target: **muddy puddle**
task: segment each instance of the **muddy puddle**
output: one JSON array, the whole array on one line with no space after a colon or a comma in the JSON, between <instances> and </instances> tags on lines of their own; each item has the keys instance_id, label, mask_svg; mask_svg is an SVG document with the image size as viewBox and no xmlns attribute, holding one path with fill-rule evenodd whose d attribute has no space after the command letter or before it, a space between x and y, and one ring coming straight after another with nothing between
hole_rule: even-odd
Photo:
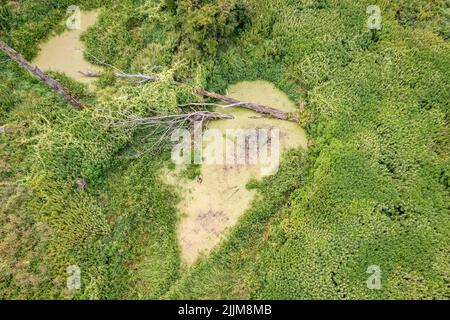
<instances>
[{"instance_id":1,"label":"muddy puddle","mask_svg":"<svg viewBox=\"0 0 450 320\"><path fill-rule=\"evenodd\" d=\"M226 161L222 164L208 164L207 158L209 153L205 152L203 156L204 162L201 167L201 174L197 179L191 180L182 177L180 168L165 173L167 181L177 189L182 199L178 206L181 216L177 232L183 260L189 265L193 264L201 255L205 255L217 245L237 222L240 217L248 208L255 194L255 190L248 190L244 187L252 179L261 179L264 174L261 162L230 163ZM278 137L280 153L284 149L294 147L307 148L307 139L304 131L299 125L290 122L270 119L254 118L260 114L241 108L230 108L217 111L234 115L235 119L210 122L209 129L215 129L221 132L225 140L229 139L228 135L229 129L266 129L269 133L275 129L279 129ZM296 107L283 92L270 83L262 81L254 81L250 82L243 82L230 86L227 94L237 99L272 106L285 111L295 111ZM205 140L203 144L204 149L211 147L211 143L218 142ZM219 149L224 147L220 144Z\"/></svg>"},{"instance_id":2,"label":"muddy puddle","mask_svg":"<svg viewBox=\"0 0 450 320\"><path fill-rule=\"evenodd\" d=\"M56 71L65 73L68 76L80 82L88 84L92 83L95 78L84 77L79 71L85 72L88 71L99 71L98 67L94 66L84 59L83 54L84 47L80 37L85 31L95 23L100 11L96 10L93 11L81 11L80 29L67 30L60 34L52 37L40 46L40 53L32 63L36 65L44 71Z\"/></svg>"}]
</instances>

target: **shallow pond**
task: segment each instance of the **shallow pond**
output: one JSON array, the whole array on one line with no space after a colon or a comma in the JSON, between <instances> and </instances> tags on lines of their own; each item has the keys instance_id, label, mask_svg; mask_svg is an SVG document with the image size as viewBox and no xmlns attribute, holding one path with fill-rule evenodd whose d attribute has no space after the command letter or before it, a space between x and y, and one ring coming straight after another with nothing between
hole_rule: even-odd
<instances>
[{"instance_id":1,"label":"shallow pond","mask_svg":"<svg viewBox=\"0 0 450 320\"><path fill-rule=\"evenodd\" d=\"M81 12L81 18L80 29L67 30L60 34L52 37L40 46L40 53L32 63L36 65L44 71L56 71L65 73L68 76L78 81L89 84L94 81L94 78L84 77L79 71L85 72L89 70L94 71L98 71L99 69L85 60L83 56L83 44L80 39L81 35L90 27L95 23L100 11L96 10L93 11Z\"/></svg>"},{"instance_id":2,"label":"shallow pond","mask_svg":"<svg viewBox=\"0 0 450 320\"><path fill-rule=\"evenodd\" d=\"M254 190L248 190L244 187L252 179L262 179L261 164L209 164L203 163L201 169L201 176L195 180L182 179L178 169L168 174L169 183L175 186L180 193L182 200L177 208L182 214L178 227L178 237L183 259L187 264L193 264L201 254L206 254L218 244L226 235L227 231L237 223L239 218L248 208L255 194ZM234 115L235 119L215 121L209 124L209 128L218 129L226 138L228 129L238 129L265 128L269 130L279 129L279 144L281 150L293 147L307 148L307 139L304 131L298 124L290 122L263 118L253 118L260 115L244 108L230 108L217 111ZM277 89L273 84L263 81L254 81L250 82L243 82L230 86L228 90L228 95L237 99L271 106L288 112L295 111L296 107L283 92ZM204 148L208 147L207 143Z\"/></svg>"}]
</instances>

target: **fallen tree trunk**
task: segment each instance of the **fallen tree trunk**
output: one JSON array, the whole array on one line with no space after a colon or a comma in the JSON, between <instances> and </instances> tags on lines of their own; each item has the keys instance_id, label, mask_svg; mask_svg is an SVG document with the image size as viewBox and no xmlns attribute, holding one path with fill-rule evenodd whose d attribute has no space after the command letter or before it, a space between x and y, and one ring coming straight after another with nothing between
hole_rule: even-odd
<instances>
[{"instance_id":1,"label":"fallen tree trunk","mask_svg":"<svg viewBox=\"0 0 450 320\"><path fill-rule=\"evenodd\" d=\"M17 52L1 40L0 41L0 49L5 53L13 60L32 74L40 80L45 83L54 91L60 96L66 100L72 107L78 110L83 109L83 105L75 95L57 81L41 70L36 66L32 65Z\"/></svg>"},{"instance_id":2,"label":"fallen tree trunk","mask_svg":"<svg viewBox=\"0 0 450 320\"><path fill-rule=\"evenodd\" d=\"M261 105L248 102L241 101L230 97L207 91L203 89L198 89L197 93L202 96L224 101L230 103L235 106L239 106L255 111L255 112L265 114L273 118L281 120L287 120L291 121L298 122L298 116L292 113L285 112L275 108L268 106Z\"/></svg>"}]
</instances>

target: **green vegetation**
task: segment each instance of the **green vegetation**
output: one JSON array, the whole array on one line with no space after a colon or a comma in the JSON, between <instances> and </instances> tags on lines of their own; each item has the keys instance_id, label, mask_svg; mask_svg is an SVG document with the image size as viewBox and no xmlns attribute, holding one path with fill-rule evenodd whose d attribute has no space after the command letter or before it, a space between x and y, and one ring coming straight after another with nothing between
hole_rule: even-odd
<instances>
[{"instance_id":1,"label":"green vegetation","mask_svg":"<svg viewBox=\"0 0 450 320\"><path fill-rule=\"evenodd\" d=\"M0 54L0 126L6 124L10 132L0 134L0 298L53 298L96 299L131 298L392 299L448 299L450 222L449 217L450 136L448 132L450 91L449 10L445 0L381 1L382 29L377 31L366 28L368 1L358 0L278 0L100 1L86 0L77 2L83 9L106 8L97 22L83 37L89 53L126 71L156 74L163 80L139 86L106 72L94 92L60 74L52 74L90 105L83 112L75 112L45 86ZM169 165L169 152L163 148L159 153L139 155L152 141L142 142L144 132L99 126L110 118L121 119L127 115L149 115L155 110L176 114L178 104L194 100L192 87L176 85L173 79L186 81L190 85L223 92L228 85L237 81L263 79L273 82L297 102L304 101L305 111L301 113L301 123L314 143L307 151L293 150L284 156L279 174L248 185L259 192L253 204L232 231L229 237L211 254L189 269L181 263L176 234L177 214L175 193L159 179L160 169ZM61 31L67 7L75 1L26 1L0 4L0 37L30 60L38 53L38 44L48 36L50 30ZM67 265L78 264L82 271L82 290L66 290ZM369 290L366 286L367 266L378 265L382 271L382 290ZM185 175L195 178L200 168L188 168ZM85 189L77 188L75 180L81 178L88 182Z\"/></svg>"}]
</instances>

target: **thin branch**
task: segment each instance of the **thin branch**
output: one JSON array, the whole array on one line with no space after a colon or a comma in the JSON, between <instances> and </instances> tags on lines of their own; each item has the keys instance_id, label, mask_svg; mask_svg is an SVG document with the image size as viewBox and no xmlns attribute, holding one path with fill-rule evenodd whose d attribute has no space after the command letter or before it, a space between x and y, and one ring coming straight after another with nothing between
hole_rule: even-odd
<instances>
[{"instance_id":1,"label":"thin branch","mask_svg":"<svg viewBox=\"0 0 450 320\"><path fill-rule=\"evenodd\" d=\"M189 126L188 125L198 121L203 124L206 121L224 119L233 119L234 116L215 112L205 111L193 111L195 112L180 114L166 114L149 117L138 117L110 123L98 123L99 125L120 128L134 128L139 127L144 129L149 128L153 130L142 139L150 139L154 137L157 138L147 150L152 153L159 151L168 140L168 138L175 130Z\"/></svg>"}]
</instances>

